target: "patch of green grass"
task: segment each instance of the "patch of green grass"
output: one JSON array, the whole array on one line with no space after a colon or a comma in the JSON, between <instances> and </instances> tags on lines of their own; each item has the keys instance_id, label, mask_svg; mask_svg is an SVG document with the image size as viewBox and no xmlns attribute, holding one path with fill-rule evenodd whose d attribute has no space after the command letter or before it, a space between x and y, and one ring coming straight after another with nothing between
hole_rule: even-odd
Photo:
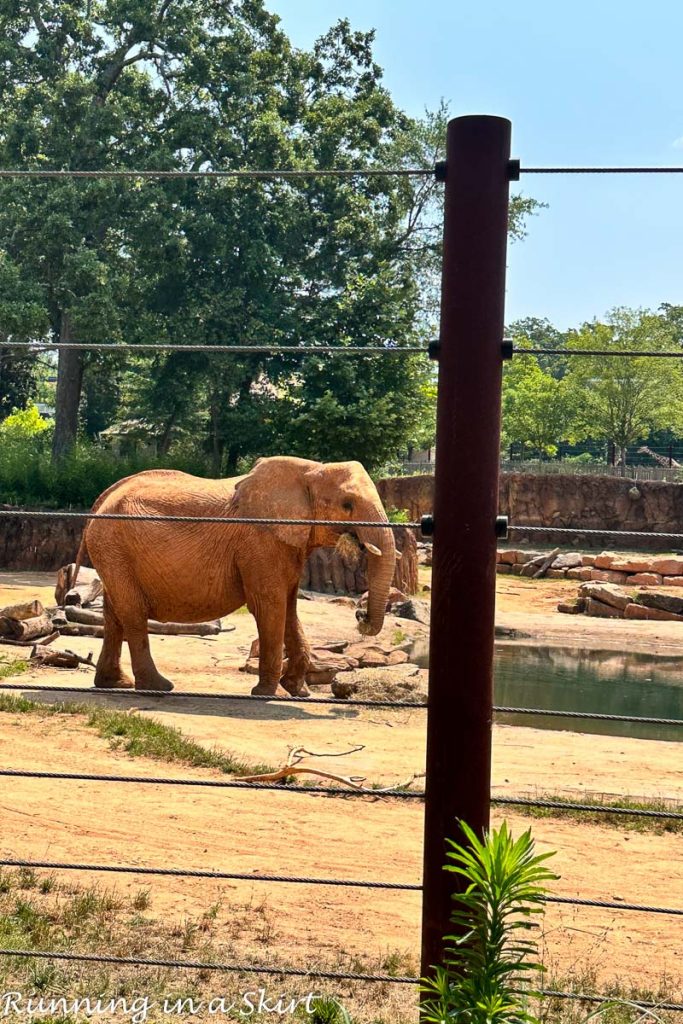
<instances>
[{"instance_id":1,"label":"patch of green grass","mask_svg":"<svg viewBox=\"0 0 683 1024\"><path fill-rule=\"evenodd\" d=\"M571 808L549 808L520 805L515 805L511 810L526 816L537 818L570 818L578 823L606 826L623 830L661 834L666 833L683 834L683 819L641 817L604 811L596 813L586 810L577 811ZM608 799L600 795L591 795L571 796L544 793L533 795L530 799L568 804L578 803L595 807L652 811L683 812L683 806L671 801L654 799L640 800L623 797Z\"/></svg>"},{"instance_id":2,"label":"patch of green grass","mask_svg":"<svg viewBox=\"0 0 683 1024\"><path fill-rule=\"evenodd\" d=\"M63 702L52 704L33 701L11 695L0 695L0 712L31 714L43 717L59 715L84 715L87 726L94 729L101 738L108 739L111 749L123 751L133 757L141 757L162 761L185 764L194 767L213 768L227 774L250 775L274 770L270 766L259 764L254 765L241 760L231 753L217 748L207 748L186 737L179 729L164 725L153 718L100 708L94 709L85 703Z\"/></svg>"},{"instance_id":3,"label":"patch of green grass","mask_svg":"<svg viewBox=\"0 0 683 1024\"><path fill-rule=\"evenodd\" d=\"M27 662L22 660L8 658L8 657L0 654L0 679L13 677L21 674L27 670L29 666Z\"/></svg>"},{"instance_id":4,"label":"patch of green grass","mask_svg":"<svg viewBox=\"0 0 683 1024\"><path fill-rule=\"evenodd\" d=\"M400 644L409 639L408 635L400 627L396 627L392 633L391 642L392 646L396 646Z\"/></svg>"},{"instance_id":5,"label":"patch of green grass","mask_svg":"<svg viewBox=\"0 0 683 1024\"><path fill-rule=\"evenodd\" d=\"M98 708L89 715L88 725L96 729L99 736L109 740L112 749L122 750L132 756L185 764L193 767L214 768L228 774L248 775L273 770L267 766L250 764L237 758L232 753L215 748L207 748L186 737L179 729L167 726L151 718Z\"/></svg>"}]
</instances>

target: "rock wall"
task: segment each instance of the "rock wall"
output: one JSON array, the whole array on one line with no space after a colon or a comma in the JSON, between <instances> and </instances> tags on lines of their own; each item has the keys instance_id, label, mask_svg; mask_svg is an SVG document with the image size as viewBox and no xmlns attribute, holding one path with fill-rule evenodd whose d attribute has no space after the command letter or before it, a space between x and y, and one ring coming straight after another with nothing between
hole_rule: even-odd
<instances>
[{"instance_id":1,"label":"rock wall","mask_svg":"<svg viewBox=\"0 0 683 1024\"><path fill-rule=\"evenodd\" d=\"M0 568L4 570L32 571L56 571L59 567L74 561L81 541L83 522L75 520L51 520L24 518L0 519ZM90 564L87 558L83 564Z\"/></svg>"},{"instance_id":2,"label":"rock wall","mask_svg":"<svg viewBox=\"0 0 683 1024\"><path fill-rule=\"evenodd\" d=\"M4 570L56 572L59 568L74 561L81 541L83 522L74 520L48 520L25 518L0 519L0 569ZM302 578L302 586L321 592L362 594L367 590L367 556L362 553L357 567L353 570L335 550L322 548L314 551L306 564ZM397 547L403 556L397 562L393 585L406 594L416 593L418 585L417 572L418 568L416 539L412 530L400 529L395 532ZM83 564L91 565L86 556Z\"/></svg>"},{"instance_id":3,"label":"rock wall","mask_svg":"<svg viewBox=\"0 0 683 1024\"><path fill-rule=\"evenodd\" d=\"M657 481L641 482L609 476L577 475L540 475L505 473L501 475L499 511L517 525L596 529L683 533L683 485ZM388 478L378 482L378 490L386 507L406 508L411 518L417 519L432 511L434 476ZM561 542L551 535L514 533L513 542L545 543L551 541L563 547L616 547L615 539L604 536L584 538L578 533ZM629 541L622 546L650 550L671 550L672 543L654 540Z\"/></svg>"}]
</instances>

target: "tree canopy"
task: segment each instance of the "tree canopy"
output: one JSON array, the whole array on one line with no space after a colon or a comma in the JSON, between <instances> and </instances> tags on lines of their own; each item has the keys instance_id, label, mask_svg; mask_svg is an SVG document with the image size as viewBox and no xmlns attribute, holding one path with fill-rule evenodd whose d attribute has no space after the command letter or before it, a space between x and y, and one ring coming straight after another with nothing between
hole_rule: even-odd
<instances>
[{"instance_id":1,"label":"tree canopy","mask_svg":"<svg viewBox=\"0 0 683 1024\"><path fill-rule=\"evenodd\" d=\"M411 345L432 334L440 247L440 187L433 179L389 176L255 181L228 179L118 180L114 179L10 180L0 181L0 308L12 340L328 345ZM373 34L353 31L346 19L337 23L308 50L296 49L260 0L225 3L214 0L93 0L88 6L69 0L33 0L0 8L0 166L17 168L182 170L431 166L442 154L446 115L444 108L415 121L393 103L373 54ZM240 461L281 450L327 459L356 457L375 468L424 431L432 371L423 357L265 356L142 355L86 354L70 351L59 356L53 453L57 459L72 447L80 428L94 435L118 417L143 417L159 428L161 451L192 444L208 456L213 474L233 472ZM0 362L0 413L32 395L18 356ZM518 197L512 204L510 234L520 238L535 201Z\"/></svg>"}]
</instances>

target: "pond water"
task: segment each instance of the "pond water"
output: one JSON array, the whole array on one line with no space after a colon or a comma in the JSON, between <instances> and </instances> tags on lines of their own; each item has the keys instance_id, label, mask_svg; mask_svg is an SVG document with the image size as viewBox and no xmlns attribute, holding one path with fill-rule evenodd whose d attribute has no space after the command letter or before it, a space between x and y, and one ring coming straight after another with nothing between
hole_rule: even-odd
<instances>
[{"instance_id":1,"label":"pond water","mask_svg":"<svg viewBox=\"0 0 683 1024\"><path fill-rule=\"evenodd\" d=\"M494 668L495 705L675 719L683 721L683 657L566 647L541 646L521 643L498 642L495 649ZM565 719L548 716L505 715L498 718L503 723L537 728L677 741L683 741L683 726L657 726L632 723ZM424 665L427 661L425 649L410 658Z\"/></svg>"}]
</instances>

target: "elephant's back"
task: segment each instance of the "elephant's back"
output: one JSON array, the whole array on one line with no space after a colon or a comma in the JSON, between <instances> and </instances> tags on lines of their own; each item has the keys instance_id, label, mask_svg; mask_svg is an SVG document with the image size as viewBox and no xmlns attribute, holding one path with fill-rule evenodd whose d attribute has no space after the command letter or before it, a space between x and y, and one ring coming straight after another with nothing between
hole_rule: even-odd
<instances>
[{"instance_id":1,"label":"elephant's back","mask_svg":"<svg viewBox=\"0 0 683 1024\"><path fill-rule=\"evenodd\" d=\"M210 515L222 516L226 513L234 491L234 482L201 478L177 470L147 470L122 479L102 493L93 505L93 511L115 514L149 514L189 516Z\"/></svg>"}]
</instances>

